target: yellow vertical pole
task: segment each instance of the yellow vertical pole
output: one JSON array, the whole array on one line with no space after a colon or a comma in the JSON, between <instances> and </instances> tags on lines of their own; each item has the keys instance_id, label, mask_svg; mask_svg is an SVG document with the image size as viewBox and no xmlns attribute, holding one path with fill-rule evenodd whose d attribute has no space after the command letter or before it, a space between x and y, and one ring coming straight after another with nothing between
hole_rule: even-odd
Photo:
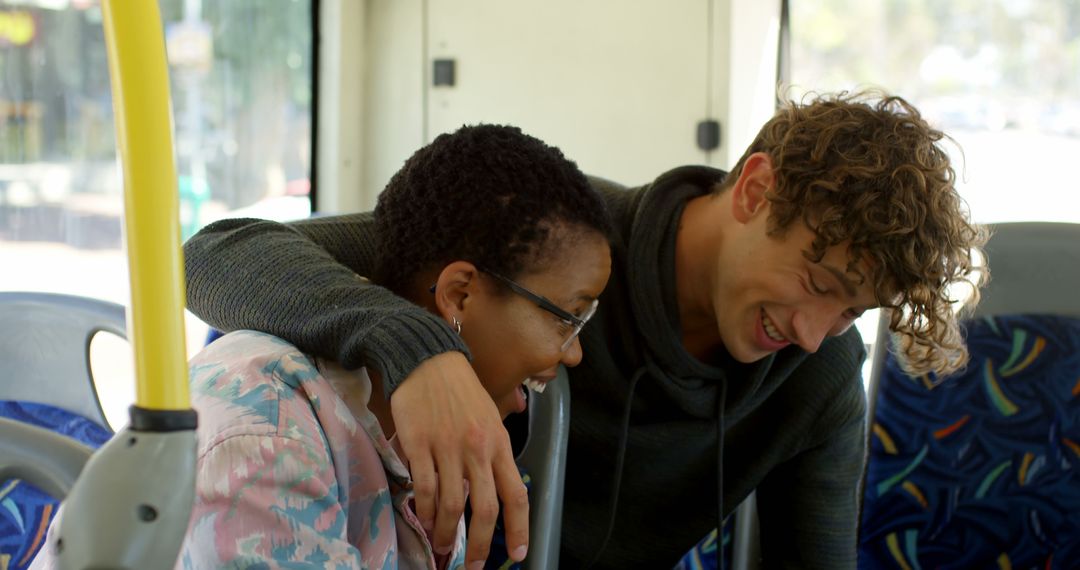
<instances>
[{"instance_id":1,"label":"yellow vertical pole","mask_svg":"<svg viewBox=\"0 0 1080 570\"><path fill-rule=\"evenodd\" d=\"M131 289L130 336L135 354L136 386L136 406L150 410L185 410L190 408L183 315L184 287L176 176L172 136L171 108L164 39L157 0L106 0L102 3L115 116L118 150L122 165L125 203L125 230Z\"/></svg>"},{"instance_id":2,"label":"yellow vertical pole","mask_svg":"<svg viewBox=\"0 0 1080 570\"><path fill-rule=\"evenodd\" d=\"M64 516L59 519L59 532L49 532L59 568L173 568L180 552L194 501L197 440L197 415L190 405L184 344L183 305L184 294L176 177L173 154L170 101L163 35L157 0L104 0L102 4L114 106L118 149L123 169L125 205L125 229L132 297L129 326L136 362L136 403L130 412L131 423L90 457L66 500Z\"/></svg>"}]
</instances>

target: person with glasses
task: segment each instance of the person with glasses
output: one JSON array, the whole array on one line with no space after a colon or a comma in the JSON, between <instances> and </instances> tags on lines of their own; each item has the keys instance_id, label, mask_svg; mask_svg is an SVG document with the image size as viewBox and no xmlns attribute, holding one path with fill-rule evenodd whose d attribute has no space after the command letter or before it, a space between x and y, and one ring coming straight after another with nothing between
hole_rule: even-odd
<instances>
[{"instance_id":1,"label":"person with glasses","mask_svg":"<svg viewBox=\"0 0 1080 570\"><path fill-rule=\"evenodd\" d=\"M593 318L578 338L588 357L570 372L572 396L560 560L562 568L672 568L691 547L715 530L755 490L766 567L848 569L855 567L860 477L866 448L866 402L861 376L865 347L852 323L865 310L886 306L898 351L912 373L946 374L964 365L967 355L948 291L954 284L976 286L974 262L986 232L972 224L954 185L955 172L941 142L946 137L903 98L875 92L824 94L782 104L729 172L702 166L677 167L638 189L592 178L615 222L613 275ZM468 478L474 506L503 498L510 549L527 543L504 439L476 436L495 432L452 331L383 289L349 280L370 262L347 247L361 235L371 235L363 217L345 216L320 221L319 229L248 221L208 228L187 243L189 307L214 326L263 328L352 367L364 364L381 370L416 479L438 479L440 489ZM456 521L463 505L427 491L417 493L418 512ZM235 267L263 276L273 285L225 288ZM410 358L382 364L371 354L392 343L409 347ZM693 561L717 562L717 541L706 538ZM490 526L474 516L471 540Z\"/></svg>"},{"instance_id":2,"label":"person with glasses","mask_svg":"<svg viewBox=\"0 0 1080 570\"><path fill-rule=\"evenodd\" d=\"M386 365L349 369L333 359L318 357L263 331L243 330L224 335L191 359L192 404L199 414L196 504L177 568L317 567L322 568L466 568L466 536L462 518L446 529L416 511L413 489L428 484L410 476L416 460L402 452L384 376ZM375 266L367 268L373 282L397 293L439 321L466 349L490 410L502 417L526 410L526 388L541 392L560 366L575 367L583 358L578 336L594 313L610 273L610 222L600 197L577 168L557 150L511 126L478 125L441 135L409 158L379 197L374 216L363 217L379 237L342 244L347 255L375 255ZM383 363L409 359L416 348L399 341L371 358ZM463 504L467 491L459 484L438 488L439 495ZM268 284L265 274L246 274L240 281ZM315 219L300 225L315 230L324 222ZM350 271L344 272L350 282L367 282ZM405 415L426 413L406 408Z\"/></svg>"},{"instance_id":3,"label":"person with glasses","mask_svg":"<svg viewBox=\"0 0 1080 570\"><path fill-rule=\"evenodd\" d=\"M599 299L593 299L580 315L574 315L561 308L546 298L531 291L514 281L493 271L481 268L480 270L504 284L516 293L535 303L539 307L557 317L559 324L559 333L563 340L560 350L565 351L569 350L573 343L587 323L595 313L599 303Z\"/></svg>"}]
</instances>

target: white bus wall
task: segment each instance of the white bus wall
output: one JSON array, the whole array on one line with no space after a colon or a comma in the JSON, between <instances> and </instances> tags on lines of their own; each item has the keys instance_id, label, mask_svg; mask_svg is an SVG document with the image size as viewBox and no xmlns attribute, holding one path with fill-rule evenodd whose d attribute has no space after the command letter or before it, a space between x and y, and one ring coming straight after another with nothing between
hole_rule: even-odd
<instances>
[{"instance_id":1,"label":"white bus wall","mask_svg":"<svg viewBox=\"0 0 1080 570\"><path fill-rule=\"evenodd\" d=\"M586 172L634 186L674 166L697 163L730 168L774 108L779 1L759 2L752 0L552 0L530 2L503 0L324 0L321 9L316 209L327 213L370 210L384 185L410 154L440 133L478 122L513 124L561 149ZM696 146L697 123L708 118L720 121L720 147L708 152ZM432 85L433 60L452 59L456 66L453 86Z\"/></svg>"}]
</instances>

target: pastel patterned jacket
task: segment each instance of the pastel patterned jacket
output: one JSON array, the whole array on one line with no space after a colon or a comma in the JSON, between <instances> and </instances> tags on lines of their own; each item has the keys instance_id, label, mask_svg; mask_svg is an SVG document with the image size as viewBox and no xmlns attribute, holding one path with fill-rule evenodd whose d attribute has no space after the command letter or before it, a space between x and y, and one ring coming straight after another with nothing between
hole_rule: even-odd
<instances>
[{"instance_id":1,"label":"pastel patterned jacket","mask_svg":"<svg viewBox=\"0 0 1080 570\"><path fill-rule=\"evenodd\" d=\"M334 363L311 358L277 337L252 331L236 331L215 341L192 359L190 366L192 405L199 413L196 497L190 524L176 567L180 569L353 569L456 570L464 567L465 523L460 520L454 546L448 555L438 557L412 508L412 482L405 462L367 407L372 383L364 370L347 371ZM30 566L35 570L56 568L56 561L48 540ZM62 512L53 521L49 532L58 527Z\"/></svg>"},{"instance_id":2,"label":"pastel patterned jacket","mask_svg":"<svg viewBox=\"0 0 1080 570\"><path fill-rule=\"evenodd\" d=\"M347 371L334 363L310 358L292 345L271 335L241 330L222 337L203 350L191 362L192 405L199 413L199 452L196 497L190 529L178 563L179 568L345 568L456 569L464 565L465 536L463 520L459 522L454 549L436 563L430 540L411 508L412 486L408 468L367 407L372 385L365 371Z\"/></svg>"}]
</instances>

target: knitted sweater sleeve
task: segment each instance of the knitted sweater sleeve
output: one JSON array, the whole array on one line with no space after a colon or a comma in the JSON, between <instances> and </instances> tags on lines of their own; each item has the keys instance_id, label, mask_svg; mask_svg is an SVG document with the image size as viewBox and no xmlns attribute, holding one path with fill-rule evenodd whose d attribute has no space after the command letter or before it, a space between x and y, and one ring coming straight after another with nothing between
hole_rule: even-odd
<instances>
[{"instance_id":1,"label":"knitted sweater sleeve","mask_svg":"<svg viewBox=\"0 0 1080 570\"><path fill-rule=\"evenodd\" d=\"M348 368L373 367L382 375L389 395L423 360L451 350L469 354L461 339L439 318L420 307L358 277L373 272L376 255L374 224L371 214L353 214L312 219L288 224L252 219L223 220L209 225L184 244L188 308L201 319L221 331L252 329L279 336L309 353L337 361Z\"/></svg>"},{"instance_id":2,"label":"knitted sweater sleeve","mask_svg":"<svg viewBox=\"0 0 1080 570\"><path fill-rule=\"evenodd\" d=\"M816 382L820 389L808 397L807 404L821 411L815 427L809 431L804 451L774 469L758 487L757 497L761 529L761 550L765 553L764 568L789 568L835 570L855 569L859 510L859 483L865 460L866 402L858 363L831 361L827 363L833 375L832 381L822 382L821 369L805 378L809 382Z\"/></svg>"}]
</instances>

